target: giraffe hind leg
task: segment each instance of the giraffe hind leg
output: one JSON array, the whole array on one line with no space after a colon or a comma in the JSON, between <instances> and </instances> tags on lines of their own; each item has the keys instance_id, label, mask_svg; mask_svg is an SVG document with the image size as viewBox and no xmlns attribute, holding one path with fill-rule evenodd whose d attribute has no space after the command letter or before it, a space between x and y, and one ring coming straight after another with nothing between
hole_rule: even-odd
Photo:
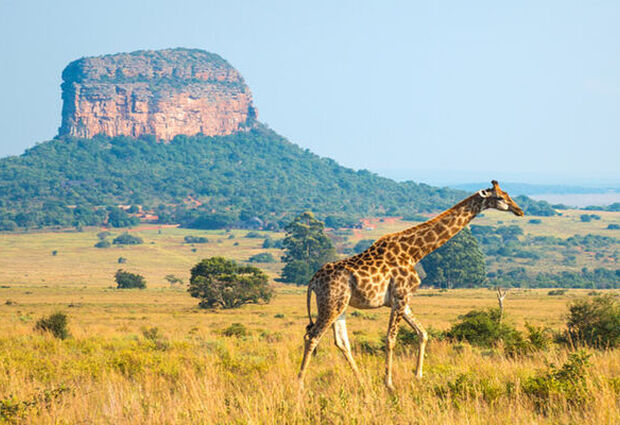
<instances>
[{"instance_id":1,"label":"giraffe hind leg","mask_svg":"<svg viewBox=\"0 0 620 425\"><path fill-rule=\"evenodd\" d=\"M316 322L308 329L305 335L304 353L298 379L300 390L303 388L303 383L306 371L312 355L320 340L327 330L345 310L350 299L350 293L347 292L348 286L344 285L340 286L335 286L329 291L314 291L317 297L318 315Z\"/></svg>"},{"instance_id":2,"label":"giraffe hind leg","mask_svg":"<svg viewBox=\"0 0 620 425\"><path fill-rule=\"evenodd\" d=\"M346 326L345 313L343 312L332 325L335 343L342 353L353 371L360 385L364 385L360 372L352 355L349 341Z\"/></svg>"},{"instance_id":3,"label":"giraffe hind leg","mask_svg":"<svg viewBox=\"0 0 620 425\"><path fill-rule=\"evenodd\" d=\"M416 371L416 378L422 378L423 363L424 357L425 348L428 341L428 336L426 331L419 321L412 315L409 306L406 306L405 311L403 315L404 320L415 330L420 340L418 351L418 355Z\"/></svg>"}]
</instances>

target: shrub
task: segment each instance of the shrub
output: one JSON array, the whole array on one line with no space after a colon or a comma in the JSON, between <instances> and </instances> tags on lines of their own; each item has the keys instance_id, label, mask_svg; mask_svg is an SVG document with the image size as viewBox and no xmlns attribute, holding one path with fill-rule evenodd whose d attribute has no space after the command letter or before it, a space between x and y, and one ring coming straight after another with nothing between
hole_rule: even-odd
<instances>
[{"instance_id":1,"label":"shrub","mask_svg":"<svg viewBox=\"0 0 620 425\"><path fill-rule=\"evenodd\" d=\"M207 243L209 242L207 238L205 237L188 235L184 237L184 239L185 243L194 244L202 244Z\"/></svg>"},{"instance_id":2,"label":"shrub","mask_svg":"<svg viewBox=\"0 0 620 425\"><path fill-rule=\"evenodd\" d=\"M129 245L142 244L143 242L142 238L138 237L139 236L130 235L129 233L125 232L114 239L113 242L115 244Z\"/></svg>"},{"instance_id":3,"label":"shrub","mask_svg":"<svg viewBox=\"0 0 620 425\"><path fill-rule=\"evenodd\" d=\"M95 244L94 247L99 248L108 248L112 245L111 244L108 240L102 239Z\"/></svg>"},{"instance_id":4,"label":"shrub","mask_svg":"<svg viewBox=\"0 0 620 425\"><path fill-rule=\"evenodd\" d=\"M526 323L527 335L524 337L520 332L513 330L511 334L511 338L506 338L503 340L504 344L504 353L512 358L521 355L526 355L545 350L549 347L552 341L551 329L543 327L537 327Z\"/></svg>"},{"instance_id":5,"label":"shrub","mask_svg":"<svg viewBox=\"0 0 620 425\"><path fill-rule=\"evenodd\" d=\"M620 225L618 224L609 224L607 227L608 230L620 230Z\"/></svg>"},{"instance_id":6,"label":"shrub","mask_svg":"<svg viewBox=\"0 0 620 425\"><path fill-rule=\"evenodd\" d=\"M127 260L126 258L121 256L121 257L118 258L117 261L118 264L124 264L128 261Z\"/></svg>"},{"instance_id":7,"label":"shrub","mask_svg":"<svg viewBox=\"0 0 620 425\"><path fill-rule=\"evenodd\" d=\"M58 252L57 250L53 250L51 254L53 255L51 256L55 256L59 253Z\"/></svg>"},{"instance_id":8,"label":"shrub","mask_svg":"<svg viewBox=\"0 0 620 425\"><path fill-rule=\"evenodd\" d=\"M551 364L547 371L541 371L535 376L531 377L524 382L522 386L524 393L530 397L538 409L544 411L548 410L554 400L558 398L564 398L569 405L576 406L581 406L590 399L586 384L587 369L590 365L589 360L590 355L583 351L578 351L570 354L568 360L560 367Z\"/></svg>"},{"instance_id":9,"label":"shrub","mask_svg":"<svg viewBox=\"0 0 620 425\"><path fill-rule=\"evenodd\" d=\"M565 289L554 289L556 290L552 290L548 291L547 295L552 296L559 296L563 295L568 291Z\"/></svg>"},{"instance_id":10,"label":"shrub","mask_svg":"<svg viewBox=\"0 0 620 425\"><path fill-rule=\"evenodd\" d=\"M530 219L528 222L531 224L541 224L542 220L540 219Z\"/></svg>"},{"instance_id":11,"label":"shrub","mask_svg":"<svg viewBox=\"0 0 620 425\"><path fill-rule=\"evenodd\" d=\"M576 300L569 305L569 313L567 319L567 339L571 341L598 348L612 348L620 346L620 303L617 298L610 294L599 296L589 299L585 298Z\"/></svg>"},{"instance_id":12,"label":"shrub","mask_svg":"<svg viewBox=\"0 0 620 425\"><path fill-rule=\"evenodd\" d=\"M164 277L164 279L172 286L174 286L176 284L183 285L184 283L182 279L172 274L169 274Z\"/></svg>"},{"instance_id":13,"label":"shrub","mask_svg":"<svg viewBox=\"0 0 620 425\"><path fill-rule=\"evenodd\" d=\"M587 214L583 214L580 216L580 220L583 222L590 222L592 219L591 215Z\"/></svg>"},{"instance_id":14,"label":"shrub","mask_svg":"<svg viewBox=\"0 0 620 425\"><path fill-rule=\"evenodd\" d=\"M97 234L97 237L102 240L108 238L106 237L111 236L111 233L107 231L104 231Z\"/></svg>"},{"instance_id":15,"label":"shrub","mask_svg":"<svg viewBox=\"0 0 620 425\"><path fill-rule=\"evenodd\" d=\"M146 283L144 277L138 274L127 272L121 269L118 269L115 275L115 280L117 283L117 288L120 289L137 288L142 289L146 288Z\"/></svg>"},{"instance_id":16,"label":"shrub","mask_svg":"<svg viewBox=\"0 0 620 425\"><path fill-rule=\"evenodd\" d=\"M230 337L243 337L248 335L249 333L247 329L243 324L239 323L234 323L229 326L229 327L221 331L222 335Z\"/></svg>"},{"instance_id":17,"label":"shrub","mask_svg":"<svg viewBox=\"0 0 620 425\"><path fill-rule=\"evenodd\" d=\"M540 344L538 337L538 328L532 327L527 339L512 326L504 322L500 322L500 313L499 309L488 309L486 310L473 310L464 315L459 317L460 321L451 327L445 334L450 339L461 341L466 341L474 345L482 347L491 347L501 343L503 344L505 353L510 356L525 354L538 350L537 345Z\"/></svg>"},{"instance_id":18,"label":"shrub","mask_svg":"<svg viewBox=\"0 0 620 425\"><path fill-rule=\"evenodd\" d=\"M157 350L163 351L167 350L170 346L169 342L166 339L161 333L158 327L153 327L149 328L145 327L142 327L141 330L143 337L154 345L152 346Z\"/></svg>"},{"instance_id":19,"label":"shrub","mask_svg":"<svg viewBox=\"0 0 620 425\"><path fill-rule=\"evenodd\" d=\"M203 260L192 268L189 289L190 296L202 299L198 305L203 308L212 308L216 307L227 308L235 308L248 303L269 302L273 295L273 291L269 284L267 276L263 271L253 266L238 265L235 261L219 257L214 257Z\"/></svg>"},{"instance_id":20,"label":"shrub","mask_svg":"<svg viewBox=\"0 0 620 425\"><path fill-rule=\"evenodd\" d=\"M244 236L247 238L263 238L263 234L262 236L259 232L251 231Z\"/></svg>"},{"instance_id":21,"label":"shrub","mask_svg":"<svg viewBox=\"0 0 620 425\"><path fill-rule=\"evenodd\" d=\"M460 321L451 327L446 334L448 338L460 341L466 341L472 344L485 347L490 347L501 339L502 332L502 327L499 322L500 316L499 309L489 309L487 310L473 310L464 315L459 316Z\"/></svg>"},{"instance_id":22,"label":"shrub","mask_svg":"<svg viewBox=\"0 0 620 425\"><path fill-rule=\"evenodd\" d=\"M250 257L248 261L254 263L274 263L275 261L274 257L269 253L260 253Z\"/></svg>"},{"instance_id":23,"label":"shrub","mask_svg":"<svg viewBox=\"0 0 620 425\"><path fill-rule=\"evenodd\" d=\"M60 312L56 312L46 317L41 318L36 322L35 329L41 331L45 332L49 332L55 337L61 339L66 339L69 335L68 328L67 330L68 318L64 313Z\"/></svg>"}]
</instances>

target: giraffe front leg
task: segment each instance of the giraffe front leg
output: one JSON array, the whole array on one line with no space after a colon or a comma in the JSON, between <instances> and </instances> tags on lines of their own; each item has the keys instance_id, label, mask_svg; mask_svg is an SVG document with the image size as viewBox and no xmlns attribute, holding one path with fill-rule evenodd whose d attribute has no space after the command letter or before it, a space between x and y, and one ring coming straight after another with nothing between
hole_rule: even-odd
<instances>
[{"instance_id":1,"label":"giraffe front leg","mask_svg":"<svg viewBox=\"0 0 620 425\"><path fill-rule=\"evenodd\" d=\"M423 374L423 364L425 348L428 341L428 336L426 331L419 321L412 316L409 306L406 306L403 316L405 320L416 332L420 340L418 352L418 355L416 371L416 378L422 378Z\"/></svg>"},{"instance_id":2,"label":"giraffe front leg","mask_svg":"<svg viewBox=\"0 0 620 425\"><path fill-rule=\"evenodd\" d=\"M401 313L397 305L393 305L392 308L389 321L386 342L386 365L385 384L389 391L393 391L394 389L392 378L392 367L393 351L396 340Z\"/></svg>"}]
</instances>

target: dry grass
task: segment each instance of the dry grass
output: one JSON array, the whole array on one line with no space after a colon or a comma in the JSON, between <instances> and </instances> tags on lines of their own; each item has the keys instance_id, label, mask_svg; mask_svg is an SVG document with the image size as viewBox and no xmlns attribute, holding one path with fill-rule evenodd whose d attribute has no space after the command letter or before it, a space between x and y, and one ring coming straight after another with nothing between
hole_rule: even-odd
<instances>
[{"instance_id":1,"label":"dry grass","mask_svg":"<svg viewBox=\"0 0 620 425\"><path fill-rule=\"evenodd\" d=\"M395 361L395 395L383 390L383 354L367 354L361 349L360 341L379 341L387 325L387 309L367 311L362 316L349 316L348 322L356 356L368 386L366 394L360 391L349 369L328 334L311 363L305 394L299 400L295 378L299 364L306 320L303 289L280 286L275 301L268 305L250 305L234 311L202 311L195 308L196 302L183 291L166 288L121 291L104 288L0 288L0 300L11 299L14 303L0 307L0 400L35 401L36 405L24 408L18 422L29 424L74 423L107 423L124 424L147 423L268 423L460 423L477 424L500 423L564 423L613 424L620 414L620 384L610 378L620 376L620 357L617 351L595 352L587 383L594 400L579 408L570 407L565 399L554 400L549 414L541 413L521 390L521 383L551 362L562 364L569 352L561 347L528 358L508 359L496 350L481 350L470 346L433 341L429 347L424 380L414 380L415 356L410 349L400 349ZM415 300L414 309L425 325L443 329L469 309L495 304L494 292L483 290L458 290L442 293L426 289ZM559 328L567 300L582 291L570 291L562 296L550 297L543 291L511 293L506 303L511 319L520 327L525 321ZM62 341L32 331L36 318L60 309L69 315L72 338ZM455 380L461 373L476 377L470 393L439 399L437 390ZM233 323L241 323L249 330L246 337L226 337L221 332ZM44 393L64 386L70 389L45 401ZM146 337L143 329L158 327L160 336Z\"/></svg>"},{"instance_id":2,"label":"dry grass","mask_svg":"<svg viewBox=\"0 0 620 425\"><path fill-rule=\"evenodd\" d=\"M531 424L545 423L617 424L620 413L620 356L618 351L594 352L586 383L591 398L582 406L572 406L565 396L552 400L549 412L541 412L523 391L521 384L551 363L562 364L570 352L561 346L529 357L509 359L498 350L481 350L465 344L431 341L427 355L424 380L414 380L415 357L410 348L399 350L394 364L395 395L386 392L383 385L384 355L365 352L362 342L380 342L387 326L387 310L364 311L362 315L349 315L348 325L355 355L367 383L367 391L362 393L329 334L322 342L310 366L305 394L298 399L296 382L306 318L304 289L276 284L277 297L270 305L250 305L234 311L203 311L196 308L197 301L180 288L170 288L163 276L174 274L187 280L190 268L205 256L220 255L242 261L263 250L262 239L243 238L247 231L233 231L234 239L224 232L208 232L173 228L151 229L143 226L132 231L145 238L145 245L94 249L98 228L81 232L47 232L15 235L3 234L0 240L0 414L25 424L130 423L258 424L307 423ZM420 290L412 309L426 327L444 329L470 309L496 305L495 293L487 289L450 291ZM561 329L568 300L588 294L586 290L570 290L562 296L547 296L547 290L512 291L505 302L509 319L521 329L525 322ZM604 222L591 222L563 231L563 220L579 220L571 216L545 218L539 226L518 221L528 232L590 233L619 216L602 217ZM55 311L68 313L71 337L63 341L33 331L36 319ZM147 290L114 290L113 273L120 267L146 276ZM377 229L357 231L352 242L405 228L409 223L385 221ZM470 388L463 394L436 395L461 376L470 377ZM221 331L238 322L249 330L245 337L225 337ZM191 246L182 242L185 235L208 236L210 243ZM479 224L512 223L507 218L488 215L479 219ZM272 277L278 274L281 263L262 265ZM127 264L117 264L120 256L127 258ZM266 250L278 258L279 250ZM157 332L145 331L156 326Z\"/></svg>"}]
</instances>

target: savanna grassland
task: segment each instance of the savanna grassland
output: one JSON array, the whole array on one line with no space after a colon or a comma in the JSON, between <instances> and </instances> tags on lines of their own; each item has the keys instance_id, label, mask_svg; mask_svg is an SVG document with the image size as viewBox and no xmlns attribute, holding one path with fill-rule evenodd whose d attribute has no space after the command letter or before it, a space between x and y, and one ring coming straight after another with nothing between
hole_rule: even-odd
<instances>
[{"instance_id":1,"label":"savanna grassland","mask_svg":"<svg viewBox=\"0 0 620 425\"><path fill-rule=\"evenodd\" d=\"M172 286L163 278L171 273L187 281L190 268L203 258L218 255L244 262L256 253L269 252L278 260L281 250L262 248L263 238L247 238L247 231L202 231L144 225L129 232L145 239L142 245L94 249L100 229L88 228L81 232L44 232L0 235L0 417L6 422L33 424L115 423L279 424L286 423L414 423L521 424L544 423L617 424L620 417L620 353L616 350L585 350L589 355L578 390L534 395L525 389L533 379L567 363L572 349L554 344L546 350L512 357L500 346L490 350L431 337L427 352L424 379L414 379L416 345L400 344L395 359L393 395L383 386L384 358L380 345L387 325L388 310L350 311L347 321L354 354L368 387L363 392L328 334L311 362L305 391L299 398L296 382L306 324L305 289L274 283L276 297L267 305L248 305L236 310L201 310L181 285ZM411 307L433 336L450 327L463 314L476 308L497 306L495 292L485 289L438 290L422 288ZM569 301L590 296L591 290L572 289L555 297L542 290L512 290L505 301L507 321L523 331L526 323L562 331ZM526 234L537 232L565 237L581 233L610 234L605 225L618 221L618 216L601 214L602 220L582 224L574 214L545 218L538 225L519 221ZM68 314L70 337L64 340L34 330L36 320L57 310ZM411 225L398 220L372 220L373 229L352 231L342 242L351 244ZM119 267L146 276L146 290L116 290L112 276ZM500 219L509 223L513 219L490 213L475 222L495 226ZM209 243L192 245L183 242L186 235L206 236ZM281 263L256 264L276 278ZM585 254L576 261L605 262ZM269 234L275 240L283 234Z\"/></svg>"}]
</instances>

